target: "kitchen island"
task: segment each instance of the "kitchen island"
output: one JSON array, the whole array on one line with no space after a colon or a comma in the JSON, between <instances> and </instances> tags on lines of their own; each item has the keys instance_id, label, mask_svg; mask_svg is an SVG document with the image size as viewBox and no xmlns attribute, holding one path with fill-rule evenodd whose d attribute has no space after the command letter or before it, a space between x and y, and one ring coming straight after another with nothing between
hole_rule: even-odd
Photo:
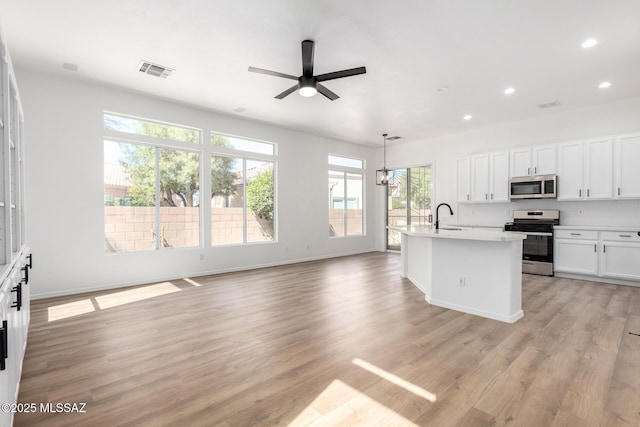
<instances>
[{"instance_id":1,"label":"kitchen island","mask_svg":"<svg viewBox=\"0 0 640 427\"><path fill-rule=\"evenodd\" d=\"M505 322L512 323L524 316L521 306L522 296L522 241L526 238L525 234L510 232L483 230L440 229L436 230L429 227L388 227L401 233L402 243L401 276L407 278L425 294L426 301L430 304Z\"/></svg>"}]
</instances>

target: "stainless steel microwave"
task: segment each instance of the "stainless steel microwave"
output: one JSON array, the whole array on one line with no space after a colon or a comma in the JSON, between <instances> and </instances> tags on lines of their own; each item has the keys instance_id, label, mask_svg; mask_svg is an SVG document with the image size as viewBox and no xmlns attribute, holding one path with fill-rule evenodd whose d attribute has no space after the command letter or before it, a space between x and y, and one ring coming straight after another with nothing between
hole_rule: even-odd
<instances>
[{"instance_id":1,"label":"stainless steel microwave","mask_svg":"<svg viewBox=\"0 0 640 427\"><path fill-rule=\"evenodd\" d=\"M557 197L557 175L543 175L545 176L522 177L512 178L510 181L510 199L530 199L553 198Z\"/></svg>"}]
</instances>

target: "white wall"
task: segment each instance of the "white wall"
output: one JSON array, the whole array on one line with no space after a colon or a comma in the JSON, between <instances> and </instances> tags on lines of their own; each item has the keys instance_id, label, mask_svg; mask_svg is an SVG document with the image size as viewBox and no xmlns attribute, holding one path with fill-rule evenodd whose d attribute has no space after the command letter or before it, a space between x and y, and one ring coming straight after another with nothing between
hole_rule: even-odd
<instances>
[{"instance_id":1,"label":"white wall","mask_svg":"<svg viewBox=\"0 0 640 427\"><path fill-rule=\"evenodd\" d=\"M528 146L549 144L579 139L636 132L640 132L640 97L627 100L573 111L549 113L539 118L504 124L444 137L388 146L387 151L387 167L391 169L422 164L433 161L435 169L435 203L448 202L453 206L455 215L450 221L443 215L448 222L466 224L500 225L512 219L512 210L517 209L561 209L561 222L565 225L624 225L640 227L640 201L614 201L560 202L552 200L533 201L529 200L501 204L455 204L456 172L455 159L472 154ZM382 210L384 193L379 190L377 208ZM378 149L377 168L382 165L382 152ZM378 217L378 231L383 229L383 217ZM382 249L384 243L379 238L378 249Z\"/></svg>"},{"instance_id":2,"label":"white wall","mask_svg":"<svg viewBox=\"0 0 640 427\"><path fill-rule=\"evenodd\" d=\"M32 295L37 298L185 277L371 251L375 249L375 149L297 132L266 124L214 113L105 86L43 74L32 70L18 69L17 77L25 112L25 145L27 242L34 256ZM104 252L103 181L103 149L102 114L104 110L187 125L203 129L206 136L213 131L276 142L278 146L278 242L227 247L170 249L152 252L108 254ZM370 167L365 177L365 196L367 211L366 236L331 240L328 236L327 175L327 157L329 153L364 159Z\"/></svg>"}]
</instances>

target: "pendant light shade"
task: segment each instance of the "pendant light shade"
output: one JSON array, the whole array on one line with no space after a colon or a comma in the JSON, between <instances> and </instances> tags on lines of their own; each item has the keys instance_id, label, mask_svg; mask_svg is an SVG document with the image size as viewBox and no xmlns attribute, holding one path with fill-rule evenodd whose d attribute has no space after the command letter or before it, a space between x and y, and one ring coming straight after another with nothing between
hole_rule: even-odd
<instances>
[{"instance_id":1,"label":"pendant light shade","mask_svg":"<svg viewBox=\"0 0 640 427\"><path fill-rule=\"evenodd\" d=\"M383 168L376 171L376 185L388 185L389 175L388 171L386 167L386 152L387 132L381 136L383 136Z\"/></svg>"}]
</instances>

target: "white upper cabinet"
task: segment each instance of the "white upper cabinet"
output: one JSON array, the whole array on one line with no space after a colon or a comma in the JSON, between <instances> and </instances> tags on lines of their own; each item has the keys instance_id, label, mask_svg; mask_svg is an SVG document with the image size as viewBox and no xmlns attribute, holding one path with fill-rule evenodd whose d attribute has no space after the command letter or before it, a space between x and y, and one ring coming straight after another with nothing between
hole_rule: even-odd
<instances>
[{"instance_id":1,"label":"white upper cabinet","mask_svg":"<svg viewBox=\"0 0 640 427\"><path fill-rule=\"evenodd\" d=\"M615 190L614 197L619 198L640 198L640 134L621 136L617 137L615 143Z\"/></svg>"},{"instance_id":2,"label":"white upper cabinet","mask_svg":"<svg viewBox=\"0 0 640 427\"><path fill-rule=\"evenodd\" d=\"M459 160L458 167L458 197L459 201L486 202L509 202L508 188L509 174L509 151L479 154L471 156L467 162ZM463 191L465 180L464 171L460 172L460 167L464 168L470 165L470 196Z\"/></svg>"},{"instance_id":3,"label":"white upper cabinet","mask_svg":"<svg viewBox=\"0 0 640 427\"><path fill-rule=\"evenodd\" d=\"M470 157L465 157L463 158L457 159L456 164L457 168L456 195L456 200L459 202L469 202L471 199L471 161Z\"/></svg>"},{"instance_id":4,"label":"white upper cabinet","mask_svg":"<svg viewBox=\"0 0 640 427\"><path fill-rule=\"evenodd\" d=\"M640 133L625 135L567 142L554 145L547 145L497 152L479 154L457 159L457 202L509 202L509 178L548 175L557 175L557 199L561 201L586 200L640 199Z\"/></svg>"},{"instance_id":5,"label":"white upper cabinet","mask_svg":"<svg viewBox=\"0 0 640 427\"><path fill-rule=\"evenodd\" d=\"M529 176L531 171L531 148L523 148L525 149L513 150L511 152L511 177L516 177Z\"/></svg>"},{"instance_id":6,"label":"white upper cabinet","mask_svg":"<svg viewBox=\"0 0 640 427\"><path fill-rule=\"evenodd\" d=\"M613 195L613 145L612 138L602 138L593 140L562 143L558 147L559 156L558 169L558 200L596 200L611 199Z\"/></svg>"},{"instance_id":7,"label":"white upper cabinet","mask_svg":"<svg viewBox=\"0 0 640 427\"><path fill-rule=\"evenodd\" d=\"M585 177L586 195L586 199L592 200L601 199L611 199L613 196L613 142L612 138L603 138L601 139L590 140L585 143L586 159Z\"/></svg>"},{"instance_id":8,"label":"white upper cabinet","mask_svg":"<svg viewBox=\"0 0 640 427\"><path fill-rule=\"evenodd\" d=\"M510 177L521 177L541 175L551 175L556 174L556 145L546 145L540 146L511 150L511 162Z\"/></svg>"},{"instance_id":9,"label":"white upper cabinet","mask_svg":"<svg viewBox=\"0 0 640 427\"><path fill-rule=\"evenodd\" d=\"M491 153L489 158L490 164L489 188L490 190L490 201L495 202L509 202L509 151L504 151L500 152Z\"/></svg>"},{"instance_id":10,"label":"white upper cabinet","mask_svg":"<svg viewBox=\"0 0 640 427\"><path fill-rule=\"evenodd\" d=\"M556 156L557 147L555 145L549 145L534 147L532 149L532 159L533 175L553 175L557 173Z\"/></svg>"},{"instance_id":11,"label":"white upper cabinet","mask_svg":"<svg viewBox=\"0 0 640 427\"><path fill-rule=\"evenodd\" d=\"M472 183L471 200L474 202L489 202L489 154L479 154L471 157Z\"/></svg>"},{"instance_id":12,"label":"white upper cabinet","mask_svg":"<svg viewBox=\"0 0 640 427\"><path fill-rule=\"evenodd\" d=\"M583 183L584 167L583 142L579 142L570 142L559 144L558 149L558 167L557 190L557 196L558 200L583 200Z\"/></svg>"}]
</instances>

